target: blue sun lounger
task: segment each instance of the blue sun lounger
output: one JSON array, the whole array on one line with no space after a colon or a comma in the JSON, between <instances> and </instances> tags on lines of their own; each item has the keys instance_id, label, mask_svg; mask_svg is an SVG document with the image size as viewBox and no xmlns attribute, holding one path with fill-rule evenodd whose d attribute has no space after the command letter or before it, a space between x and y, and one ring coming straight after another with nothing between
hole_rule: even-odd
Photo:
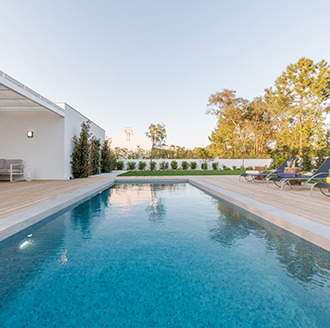
<instances>
[{"instance_id":1,"label":"blue sun lounger","mask_svg":"<svg viewBox=\"0 0 330 328\"><path fill-rule=\"evenodd\" d=\"M284 161L277 169L267 173L265 170L265 172L255 173L242 173L239 177L239 182L242 176L248 182L257 182L257 183L261 182L265 182L269 177L274 176L278 173L280 173L284 172L284 168L287 167L294 167L296 159L297 158L289 158Z\"/></svg>"},{"instance_id":2,"label":"blue sun lounger","mask_svg":"<svg viewBox=\"0 0 330 328\"><path fill-rule=\"evenodd\" d=\"M298 190L302 188L308 183L313 180L327 180L325 179L329 176L330 164L330 157L328 157L319 168L313 175L306 177L302 177L298 176L294 177L285 177L281 176L271 177L267 179L267 187L269 183L269 181L273 181L276 185L283 189L284 186L288 185L291 189ZM297 188L296 188L292 185L289 183L292 181L297 181L304 182Z\"/></svg>"}]
</instances>

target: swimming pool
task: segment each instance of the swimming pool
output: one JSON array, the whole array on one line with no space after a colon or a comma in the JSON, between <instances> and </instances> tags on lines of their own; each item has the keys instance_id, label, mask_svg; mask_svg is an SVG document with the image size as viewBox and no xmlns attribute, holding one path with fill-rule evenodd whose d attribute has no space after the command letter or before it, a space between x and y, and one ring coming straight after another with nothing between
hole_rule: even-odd
<instances>
[{"instance_id":1,"label":"swimming pool","mask_svg":"<svg viewBox=\"0 0 330 328\"><path fill-rule=\"evenodd\" d=\"M29 229L1 243L0 252L0 321L4 327L263 327L329 327L330 299L330 266L326 258L315 255L302 241L278 229L268 230L212 197L188 184L141 185L127 184L114 186L72 209L44 221L37 227Z\"/></svg>"}]
</instances>

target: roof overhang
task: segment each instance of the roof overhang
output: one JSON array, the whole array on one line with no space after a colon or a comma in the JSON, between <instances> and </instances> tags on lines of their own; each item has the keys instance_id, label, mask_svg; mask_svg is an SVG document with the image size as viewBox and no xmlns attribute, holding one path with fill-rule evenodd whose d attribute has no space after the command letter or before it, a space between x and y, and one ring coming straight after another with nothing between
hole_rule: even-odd
<instances>
[{"instance_id":1,"label":"roof overhang","mask_svg":"<svg viewBox=\"0 0 330 328\"><path fill-rule=\"evenodd\" d=\"M10 76L1 71L0 72L0 113L3 112L51 112L63 117L65 116L65 112L63 108L60 107L26 86L16 80Z\"/></svg>"}]
</instances>

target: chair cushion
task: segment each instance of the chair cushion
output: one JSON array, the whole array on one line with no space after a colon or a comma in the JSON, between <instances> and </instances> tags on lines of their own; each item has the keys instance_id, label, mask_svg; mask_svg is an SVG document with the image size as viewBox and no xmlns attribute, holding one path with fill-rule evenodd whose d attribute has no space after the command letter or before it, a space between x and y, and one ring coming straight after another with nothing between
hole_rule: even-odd
<instances>
[{"instance_id":1,"label":"chair cushion","mask_svg":"<svg viewBox=\"0 0 330 328\"><path fill-rule=\"evenodd\" d=\"M10 173L10 169L0 169L0 174L8 174ZM12 173L21 173L23 172L19 169L14 169L13 167Z\"/></svg>"},{"instance_id":2,"label":"chair cushion","mask_svg":"<svg viewBox=\"0 0 330 328\"><path fill-rule=\"evenodd\" d=\"M259 174L260 172L256 170L248 170L244 173L249 174Z\"/></svg>"},{"instance_id":3,"label":"chair cushion","mask_svg":"<svg viewBox=\"0 0 330 328\"><path fill-rule=\"evenodd\" d=\"M281 178L296 178L298 177L297 173L288 173L284 172L286 173L282 172L284 173L277 173L276 175Z\"/></svg>"},{"instance_id":4,"label":"chair cushion","mask_svg":"<svg viewBox=\"0 0 330 328\"><path fill-rule=\"evenodd\" d=\"M5 159L0 159L0 169L2 169L4 165Z\"/></svg>"},{"instance_id":5,"label":"chair cushion","mask_svg":"<svg viewBox=\"0 0 330 328\"><path fill-rule=\"evenodd\" d=\"M22 165L23 163L23 161L19 159L6 159L3 166L3 169L10 169L10 165L13 164L18 164ZM17 165L12 168L18 169Z\"/></svg>"}]
</instances>

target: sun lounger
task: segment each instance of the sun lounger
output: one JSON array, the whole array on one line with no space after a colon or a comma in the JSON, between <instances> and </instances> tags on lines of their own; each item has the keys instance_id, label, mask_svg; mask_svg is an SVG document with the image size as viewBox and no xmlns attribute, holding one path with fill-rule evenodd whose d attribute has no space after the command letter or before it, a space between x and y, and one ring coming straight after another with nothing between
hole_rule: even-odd
<instances>
[{"instance_id":1,"label":"sun lounger","mask_svg":"<svg viewBox=\"0 0 330 328\"><path fill-rule=\"evenodd\" d=\"M277 173L281 173L284 172L284 168L287 167L294 167L294 166L296 159L294 158L289 158L284 161L277 169L270 172L264 171L265 172L254 173L247 171L239 176L239 180L240 180L242 176L248 182L258 182L256 183L268 181L266 180L269 178L277 174Z\"/></svg>"},{"instance_id":2,"label":"sun lounger","mask_svg":"<svg viewBox=\"0 0 330 328\"><path fill-rule=\"evenodd\" d=\"M323 163L315 173L310 176L306 177L296 176L298 177L282 177L278 176L274 177L271 177L267 179L267 187L269 183L269 181L273 181L276 185L283 189L284 186L288 185L291 189L298 190L300 189L308 183L313 180L327 180L325 179L329 176L330 164L330 157L323 162ZM297 181L301 183L301 185L294 185L289 182L294 182L292 181Z\"/></svg>"}]
</instances>

